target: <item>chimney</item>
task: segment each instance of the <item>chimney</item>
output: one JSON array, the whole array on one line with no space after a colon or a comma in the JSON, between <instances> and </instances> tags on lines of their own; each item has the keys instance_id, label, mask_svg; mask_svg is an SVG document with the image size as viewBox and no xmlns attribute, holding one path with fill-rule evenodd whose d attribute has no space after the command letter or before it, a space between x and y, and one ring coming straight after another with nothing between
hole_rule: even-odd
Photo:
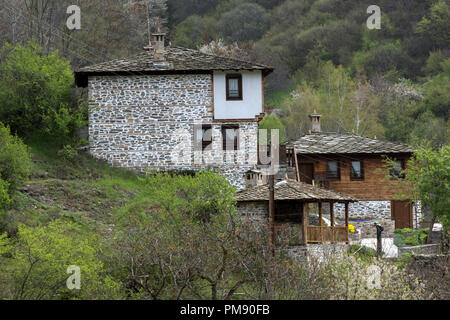
<instances>
[{"instance_id":1,"label":"chimney","mask_svg":"<svg viewBox=\"0 0 450 320\"><path fill-rule=\"evenodd\" d=\"M310 122L310 132L313 133L320 133L321 131L320 119L321 115L317 114L317 112L318 111L314 110L314 113L310 115L309 114Z\"/></svg>"},{"instance_id":2,"label":"chimney","mask_svg":"<svg viewBox=\"0 0 450 320\"><path fill-rule=\"evenodd\" d=\"M154 52L154 61L157 62L161 62L165 61L165 38L166 34L164 33L159 32L157 33L153 33L152 36L152 44Z\"/></svg>"}]
</instances>

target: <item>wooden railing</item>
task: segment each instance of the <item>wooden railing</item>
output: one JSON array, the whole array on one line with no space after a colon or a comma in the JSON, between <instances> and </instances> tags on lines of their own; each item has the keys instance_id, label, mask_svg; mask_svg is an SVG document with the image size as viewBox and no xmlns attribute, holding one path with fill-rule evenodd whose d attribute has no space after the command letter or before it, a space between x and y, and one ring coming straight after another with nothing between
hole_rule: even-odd
<instances>
[{"instance_id":1,"label":"wooden railing","mask_svg":"<svg viewBox=\"0 0 450 320\"><path fill-rule=\"evenodd\" d=\"M348 232L348 228L344 226L337 226L333 227L323 226L308 226L307 233L307 243L320 243L329 242L333 243L340 242L349 242Z\"/></svg>"}]
</instances>

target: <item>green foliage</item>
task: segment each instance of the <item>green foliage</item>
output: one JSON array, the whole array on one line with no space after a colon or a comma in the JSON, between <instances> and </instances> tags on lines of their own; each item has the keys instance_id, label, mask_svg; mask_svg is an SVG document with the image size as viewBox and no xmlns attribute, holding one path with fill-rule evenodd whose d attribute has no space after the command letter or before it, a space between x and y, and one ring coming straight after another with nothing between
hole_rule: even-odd
<instances>
[{"instance_id":1,"label":"green foliage","mask_svg":"<svg viewBox=\"0 0 450 320\"><path fill-rule=\"evenodd\" d=\"M435 151L428 147L420 147L408 163L407 169L405 170L406 176L406 182L409 186L408 190L413 199L419 199L424 203L428 204L433 215L439 218L445 230L449 230L450 226L450 201L450 146L445 146L440 149Z\"/></svg>"},{"instance_id":2,"label":"green foliage","mask_svg":"<svg viewBox=\"0 0 450 320\"><path fill-rule=\"evenodd\" d=\"M231 42L238 41L243 42L260 39L268 28L268 15L265 9L257 4L247 3L243 3L232 10L222 15L221 19L218 22L218 31L225 39Z\"/></svg>"},{"instance_id":3,"label":"green foliage","mask_svg":"<svg viewBox=\"0 0 450 320\"><path fill-rule=\"evenodd\" d=\"M424 245L426 239L428 235L428 229L423 229L419 230L415 229L406 228L402 229L396 229L394 232L394 244L399 247Z\"/></svg>"},{"instance_id":4,"label":"green foliage","mask_svg":"<svg viewBox=\"0 0 450 320\"><path fill-rule=\"evenodd\" d=\"M371 86L362 75L357 80L353 79L348 71L341 66L335 67L331 61L323 61L312 59L292 77L292 81L297 85L291 92L291 97L282 104L283 115L282 120L286 127L289 138L295 138L299 135L307 133L309 121L308 116L315 110L322 115L321 122L322 132L330 132L350 133L353 131L357 134L371 136L375 135L382 136L383 130L378 120L378 113L381 104L379 98L375 95Z\"/></svg>"},{"instance_id":5,"label":"green foliage","mask_svg":"<svg viewBox=\"0 0 450 320\"><path fill-rule=\"evenodd\" d=\"M447 73L442 73L436 76L427 83L426 82L425 88L426 92L423 103L426 110L430 110L436 116L442 118L447 121L450 116L450 72L445 72Z\"/></svg>"},{"instance_id":6,"label":"green foliage","mask_svg":"<svg viewBox=\"0 0 450 320\"><path fill-rule=\"evenodd\" d=\"M396 229L394 232L394 233L399 234L414 234L418 232L417 230L409 228L404 228L402 229Z\"/></svg>"},{"instance_id":7,"label":"green foliage","mask_svg":"<svg viewBox=\"0 0 450 320\"><path fill-rule=\"evenodd\" d=\"M214 19L210 17L201 17L197 15L192 15L182 22L177 25L175 38L174 43L175 45L188 48L196 49L200 46L214 39L216 34L216 28Z\"/></svg>"},{"instance_id":8,"label":"green foliage","mask_svg":"<svg viewBox=\"0 0 450 320\"><path fill-rule=\"evenodd\" d=\"M67 145L62 148L62 149L58 151L58 156L67 162L74 162L78 155L78 151L75 149L70 145Z\"/></svg>"},{"instance_id":9,"label":"green foliage","mask_svg":"<svg viewBox=\"0 0 450 320\"><path fill-rule=\"evenodd\" d=\"M72 98L71 88L73 84L73 75L70 69L69 63L59 58L57 51L49 54L44 54L39 46L29 43L25 46L5 44L1 51L3 58L0 64L0 119L11 127L12 131L24 137L30 137L37 134L48 136L60 142L73 140L76 135L76 130L84 123L82 112L76 108L70 107Z\"/></svg>"},{"instance_id":10,"label":"green foliage","mask_svg":"<svg viewBox=\"0 0 450 320\"><path fill-rule=\"evenodd\" d=\"M47 225L34 228L27 227L23 225L19 226L19 230L16 241L12 245L0 239L0 251L12 251L12 257L8 260L9 264L7 275L11 279L8 283L11 287L4 292L11 292L12 296L3 298L26 299L63 299L86 298L104 298L113 297L117 286L110 278L103 273L103 263L99 260L98 255L100 249L96 239L78 235L79 227L72 223L60 220L55 220ZM72 291L67 288L66 281L70 274L66 272L67 268L72 265L78 266L81 271L81 289Z\"/></svg>"},{"instance_id":11,"label":"green foliage","mask_svg":"<svg viewBox=\"0 0 450 320\"><path fill-rule=\"evenodd\" d=\"M0 217L1 215L1 209L4 208L9 205L11 201L10 196L8 191L9 189L9 184L0 177Z\"/></svg>"},{"instance_id":12,"label":"green foliage","mask_svg":"<svg viewBox=\"0 0 450 320\"><path fill-rule=\"evenodd\" d=\"M259 123L259 128L262 129L266 129L267 131L267 137L265 141L270 144L271 138L271 130L274 129L278 129L279 131L279 143L283 143L287 142L287 139L284 126L280 119L274 114L270 114L272 115L265 116L263 120Z\"/></svg>"},{"instance_id":13,"label":"green foliage","mask_svg":"<svg viewBox=\"0 0 450 320\"><path fill-rule=\"evenodd\" d=\"M417 25L416 32L423 37L431 40L434 48L439 47L448 47L450 39L450 8L445 1L439 1L431 7L427 16L423 17L421 21Z\"/></svg>"},{"instance_id":14,"label":"green foliage","mask_svg":"<svg viewBox=\"0 0 450 320\"><path fill-rule=\"evenodd\" d=\"M374 258L376 257L376 250L374 250L370 248L364 246L353 244L348 249L349 254L354 255L355 255L360 259L369 262Z\"/></svg>"},{"instance_id":15,"label":"green foliage","mask_svg":"<svg viewBox=\"0 0 450 320\"><path fill-rule=\"evenodd\" d=\"M6 189L11 196L16 190L27 178L31 169L31 161L27 146L16 136L11 135L9 128L0 123L0 171L1 189Z\"/></svg>"},{"instance_id":16,"label":"green foliage","mask_svg":"<svg viewBox=\"0 0 450 320\"><path fill-rule=\"evenodd\" d=\"M234 194L235 188L226 181L224 177L210 171L203 171L194 175L179 175L173 176L168 173L147 174L143 181L147 185L145 195L140 198L123 212L125 220L131 211L138 212L149 206L159 208L168 214L178 214L188 216L197 221L208 221L215 215L226 213L233 209L234 201Z\"/></svg>"},{"instance_id":17,"label":"green foliage","mask_svg":"<svg viewBox=\"0 0 450 320\"><path fill-rule=\"evenodd\" d=\"M145 180L147 191L119 213L117 226L112 248L111 265L115 266L114 275L134 290L135 297L155 299L175 299L192 297L213 299L229 297L242 285L241 280L246 272L242 264L245 258L248 267L255 267L255 248L244 241L245 234L240 222L234 211L234 187L230 186L223 177L205 170L192 176L171 176L167 174L149 175ZM249 255L241 256L244 251Z\"/></svg>"},{"instance_id":18,"label":"green foliage","mask_svg":"<svg viewBox=\"0 0 450 320\"><path fill-rule=\"evenodd\" d=\"M431 51L425 65L424 70L427 75L429 75L433 76L443 71L443 64L446 59L450 61L450 58L448 58L448 53L444 52L441 50L437 50L435 51Z\"/></svg>"}]
</instances>

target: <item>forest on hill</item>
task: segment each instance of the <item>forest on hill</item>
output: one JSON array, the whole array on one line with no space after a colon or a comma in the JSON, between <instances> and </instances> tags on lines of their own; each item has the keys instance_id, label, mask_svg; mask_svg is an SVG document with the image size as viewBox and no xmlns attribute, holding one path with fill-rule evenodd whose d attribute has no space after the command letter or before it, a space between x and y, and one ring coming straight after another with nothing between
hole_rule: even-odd
<instances>
[{"instance_id":1,"label":"forest on hill","mask_svg":"<svg viewBox=\"0 0 450 320\"><path fill-rule=\"evenodd\" d=\"M122 0L89 1L16 0L0 2L0 25L3 31L0 35L0 43L23 43L34 38L46 53L58 49L60 54L70 60L73 69L86 65L133 54L147 43L146 3L156 3L162 6L157 14L164 24L168 37L168 44L196 49L210 45L229 55L262 62L275 67L275 72L266 79L266 105L268 110L276 109L265 121L262 126L281 128L288 138L296 138L307 130L307 115L315 109L323 115L323 127L325 131L356 133L363 135L414 144L426 141L436 147L448 144L450 87L449 75L450 61L450 4L448 0L402 0L398 1L380 0L375 4L381 8L381 28L371 30L365 25L369 15L366 10L374 1L362 0ZM65 27L67 16L66 9L71 3L81 7L82 30L69 30Z\"/></svg>"}]
</instances>

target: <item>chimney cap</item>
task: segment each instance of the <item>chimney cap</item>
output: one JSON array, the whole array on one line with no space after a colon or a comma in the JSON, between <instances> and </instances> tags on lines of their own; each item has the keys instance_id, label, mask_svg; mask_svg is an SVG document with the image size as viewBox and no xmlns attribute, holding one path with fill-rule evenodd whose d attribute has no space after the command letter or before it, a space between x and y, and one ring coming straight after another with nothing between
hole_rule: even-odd
<instances>
[{"instance_id":1,"label":"chimney cap","mask_svg":"<svg viewBox=\"0 0 450 320\"><path fill-rule=\"evenodd\" d=\"M320 121L321 115L319 114L317 114L317 110L314 110L314 113L309 115L310 121L310 127L309 134L316 133L321 133L321 128Z\"/></svg>"},{"instance_id":2,"label":"chimney cap","mask_svg":"<svg viewBox=\"0 0 450 320\"><path fill-rule=\"evenodd\" d=\"M156 32L151 34L153 35L151 36L166 36L167 34L163 32Z\"/></svg>"},{"instance_id":3,"label":"chimney cap","mask_svg":"<svg viewBox=\"0 0 450 320\"><path fill-rule=\"evenodd\" d=\"M321 117L321 115L317 113L317 110L315 109L312 114L309 115L310 118L315 117Z\"/></svg>"}]
</instances>

